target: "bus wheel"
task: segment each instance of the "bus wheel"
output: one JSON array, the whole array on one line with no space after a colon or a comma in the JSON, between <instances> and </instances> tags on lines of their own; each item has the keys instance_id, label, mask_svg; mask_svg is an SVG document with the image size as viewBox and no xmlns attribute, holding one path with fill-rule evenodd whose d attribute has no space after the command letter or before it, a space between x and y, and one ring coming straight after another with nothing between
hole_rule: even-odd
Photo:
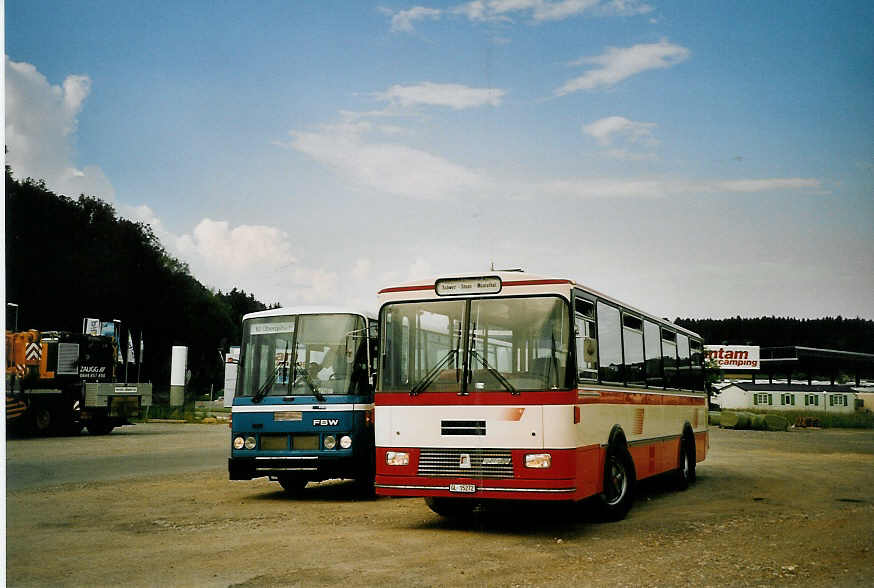
<instances>
[{"instance_id":1,"label":"bus wheel","mask_svg":"<svg viewBox=\"0 0 874 588\"><path fill-rule=\"evenodd\" d=\"M612 446L608 448L605 464L603 492L599 495L601 518L606 521L617 521L623 519L627 514L633 502L633 492L635 479L633 463L626 447L621 447Z\"/></svg>"},{"instance_id":2,"label":"bus wheel","mask_svg":"<svg viewBox=\"0 0 874 588\"><path fill-rule=\"evenodd\" d=\"M682 438L680 446L679 466L676 475L677 485L678 489L683 490L687 489L690 484L694 482L696 478L695 465L695 440L687 435Z\"/></svg>"},{"instance_id":3,"label":"bus wheel","mask_svg":"<svg viewBox=\"0 0 874 588\"><path fill-rule=\"evenodd\" d=\"M475 502L468 499L425 497L425 502L430 509L437 514L449 518L459 518L467 516L471 514L475 507Z\"/></svg>"},{"instance_id":4,"label":"bus wheel","mask_svg":"<svg viewBox=\"0 0 874 588\"><path fill-rule=\"evenodd\" d=\"M376 497L375 490L373 473L362 472L354 481L354 487L356 495L364 499L372 499Z\"/></svg>"},{"instance_id":5,"label":"bus wheel","mask_svg":"<svg viewBox=\"0 0 874 588\"><path fill-rule=\"evenodd\" d=\"M278 482L286 493L296 496L302 494L302 493L308 482L306 479L296 476L286 475L278 476Z\"/></svg>"}]
</instances>

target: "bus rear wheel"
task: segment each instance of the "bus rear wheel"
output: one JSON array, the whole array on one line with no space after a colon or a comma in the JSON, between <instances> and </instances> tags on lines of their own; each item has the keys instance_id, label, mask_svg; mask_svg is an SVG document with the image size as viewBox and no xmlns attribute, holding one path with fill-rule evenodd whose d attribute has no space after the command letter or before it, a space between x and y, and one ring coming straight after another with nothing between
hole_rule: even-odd
<instances>
[{"instance_id":1,"label":"bus rear wheel","mask_svg":"<svg viewBox=\"0 0 874 588\"><path fill-rule=\"evenodd\" d=\"M695 467L696 463L695 458L696 452L694 439L688 436L684 436L681 441L680 446L679 466L676 473L676 481L678 489L685 490L695 481L696 477Z\"/></svg>"},{"instance_id":2,"label":"bus rear wheel","mask_svg":"<svg viewBox=\"0 0 874 588\"><path fill-rule=\"evenodd\" d=\"M468 499L429 497L425 497L426 504L432 511L441 516L449 518L460 518L468 516L472 513L475 507L474 501Z\"/></svg>"},{"instance_id":3,"label":"bus rear wheel","mask_svg":"<svg viewBox=\"0 0 874 588\"><path fill-rule=\"evenodd\" d=\"M619 447L611 446L607 452L605 463L603 490L599 497L601 518L606 521L617 521L623 519L627 514L631 507L633 500L635 477L633 463L630 455L625 447Z\"/></svg>"}]
</instances>

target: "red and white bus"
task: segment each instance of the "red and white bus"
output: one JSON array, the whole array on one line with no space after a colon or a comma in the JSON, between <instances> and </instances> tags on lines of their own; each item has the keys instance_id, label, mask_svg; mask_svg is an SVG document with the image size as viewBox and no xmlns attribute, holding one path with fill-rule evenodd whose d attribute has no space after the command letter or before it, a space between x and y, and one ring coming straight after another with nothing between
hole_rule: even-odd
<instances>
[{"instance_id":1,"label":"red and white bus","mask_svg":"<svg viewBox=\"0 0 874 588\"><path fill-rule=\"evenodd\" d=\"M708 440L702 340L696 333L636 309L575 282L517 272L491 272L485 275L456 275L385 288L380 291L380 367L375 401L376 493L391 496L423 496L433 511L446 516L465 515L478 503L492 499L577 501L598 495L605 519L622 519L630 508L636 480L672 471L683 489L695 478L695 463L705 458Z\"/></svg>"}]
</instances>

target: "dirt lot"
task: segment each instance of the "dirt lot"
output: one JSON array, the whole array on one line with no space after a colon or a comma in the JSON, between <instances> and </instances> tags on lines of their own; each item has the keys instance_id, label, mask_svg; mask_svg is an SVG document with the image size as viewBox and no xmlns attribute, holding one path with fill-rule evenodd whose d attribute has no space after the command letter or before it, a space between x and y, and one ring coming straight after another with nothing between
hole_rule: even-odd
<instances>
[{"instance_id":1,"label":"dirt lot","mask_svg":"<svg viewBox=\"0 0 874 588\"><path fill-rule=\"evenodd\" d=\"M430 512L421 499L356 500L350 483L311 484L302 499L287 498L271 481L228 482L222 462L214 470L103 482L71 483L34 490L14 490L7 494L7 581L9 585L205 585L209 586L322 585L444 586L689 585L873 585L874 569L874 431L807 430L778 433L712 430L711 456L698 467L699 481L686 492L671 491L664 482L644 484L627 520L600 525L574 509L510 505L485 510L464 523L447 521Z\"/></svg>"}]
</instances>

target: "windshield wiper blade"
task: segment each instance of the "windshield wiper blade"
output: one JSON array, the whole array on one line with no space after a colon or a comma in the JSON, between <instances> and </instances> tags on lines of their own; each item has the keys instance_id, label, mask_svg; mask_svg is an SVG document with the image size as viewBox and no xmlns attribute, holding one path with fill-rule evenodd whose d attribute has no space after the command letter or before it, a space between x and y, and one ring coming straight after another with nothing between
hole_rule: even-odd
<instances>
[{"instance_id":1,"label":"windshield wiper blade","mask_svg":"<svg viewBox=\"0 0 874 588\"><path fill-rule=\"evenodd\" d=\"M326 397L320 393L317 387L313 382L306 367L300 365L297 361L297 355L293 360L291 377L289 380L289 385L293 387L297 382L297 378L300 377L305 383L319 402L323 402L326 401Z\"/></svg>"},{"instance_id":2,"label":"windshield wiper blade","mask_svg":"<svg viewBox=\"0 0 874 588\"><path fill-rule=\"evenodd\" d=\"M287 370L288 352L288 343L287 341L283 358L283 363L276 366L267 381L263 384L252 398L252 403L259 403L266 396L267 392L275 382L280 369Z\"/></svg>"},{"instance_id":3,"label":"windshield wiper blade","mask_svg":"<svg viewBox=\"0 0 874 588\"><path fill-rule=\"evenodd\" d=\"M304 367L301 371L301 375L304 381L310 389L318 401L322 402L326 401L326 397L319 391L317 386L313 383L311 378L307 370Z\"/></svg>"},{"instance_id":4,"label":"windshield wiper blade","mask_svg":"<svg viewBox=\"0 0 874 588\"><path fill-rule=\"evenodd\" d=\"M473 348L471 348L470 351L472 357L476 357L489 372L513 395L519 395L519 393L511 383L498 371L487 363L486 359Z\"/></svg>"},{"instance_id":5,"label":"windshield wiper blade","mask_svg":"<svg viewBox=\"0 0 874 588\"><path fill-rule=\"evenodd\" d=\"M417 383L411 388L410 393L411 396L416 396L426 389L436 378L439 373L452 357L458 353L458 349L451 349L438 364L427 373L424 378Z\"/></svg>"},{"instance_id":6,"label":"windshield wiper blade","mask_svg":"<svg viewBox=\"0 0 874 588\"><path fill-rule=\"evenodd\" d=\"M276 379L277 374L282 367L277 365L266 382L261 386L257 392L253 395L252 400L253 403L258 403L266 396L267 392L272 386Z\"/></svg>"}]
</instances>

